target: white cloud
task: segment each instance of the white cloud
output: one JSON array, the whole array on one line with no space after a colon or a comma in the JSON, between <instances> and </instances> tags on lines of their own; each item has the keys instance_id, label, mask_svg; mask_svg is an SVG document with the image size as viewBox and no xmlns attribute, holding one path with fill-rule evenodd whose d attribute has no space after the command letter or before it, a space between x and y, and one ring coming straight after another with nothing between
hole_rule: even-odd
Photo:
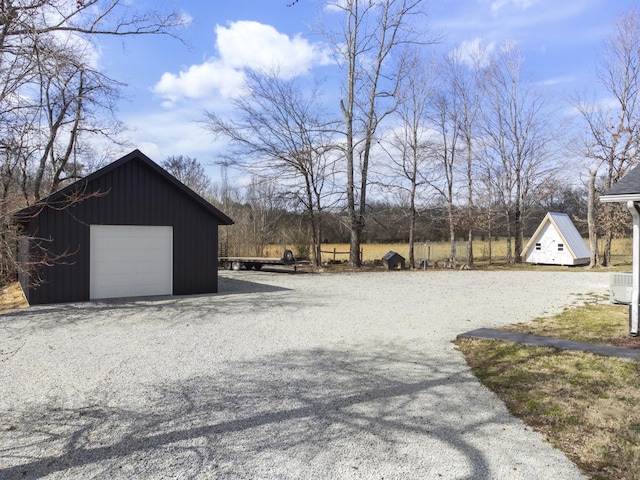
<instances>
[{"instance_id":1,"label":"white cloud","mask_svg":"<svg viewBox=\"0 0 640 480\"><path fill-rule=\"evenodd\" d=\"M531 42L552 41L565 44L569 41L576 43L584 43L585 39L577 37L594 33L585 27L585 23L594 3L602 3L601 0L573 0L569 2L559 2L551 0L477 0L473 2L446 2L447 8L439 6L434 17L434 27L446 32L449 39L468 39L471 31L474 36L480 36L487 41L495 41L499 43L505 40L517 38Z\"/></svg>"},{"instance_id":2,"label":"white cloud","mask_svg":"<svg viewBox=\"0 0 640 480\"><path fill-rule=\"evenodd\" d=\"M538 0L496 0L492 2L491 7L492 10L495 11L499 10L508 5L512 5L523 10L526 10L538 2Z\"/></svg>"},{"instance_id":3,"label":"white cloud","mask_svg":"<svg viewBox=\"0 0 640 480\"><path fill-rule=\"evenodd\" d=\"M216 30L218 50L222 60L225 64L238 68L251 68L268 72L276 68L281 77L288 78L308 72L313 66L331 64L330 56L325 48L310 43L299 35L290 37L277 31L274 27L251 21L240 21L231 24L228 28L217 26Z\"/></svg>"},{"instance_id":4,"label":"white cloud","mask_svg":"<svg viewBox=\"0 0 640 480\"><path fill-rule=\"evenodd\" d=\"M575 76L569 75L564 75L562 76L554 77L543 80L535 83L538 85L546 87L551 87L564 84L570 84L576 81Z\"/></svg>"},{"instance_id":5,"label":"white cloud","mask_svg":"<svg viewBox=\"0 0 640 480\"><path fill-rule=\"evenodd\" d=\"M193 110L189 108L177 108L170 111L162 111L155 113L134 114L123 119L129 128L125 140L128 144L138 148L155 161L159 162L172 155L184 155L199 159L201 163L205 164L212 160L213 152L219 148L209 132L204 129L202 124L193 121Z\"/></svg>"},{"instance_id":6,"label":"white cloud","mask_svg":"<svg viewBox=\"0 0 640 480\"><path fill-rule=\"evenodd\" d=\"M195 99L205 98L210 95L212 91L218 91L220 95L226 98L237 96L242 88L244 81L244 75L239 71L219 60L213 59L197 65L193 65L176 75L172 73L164 73L154 88L155 93L168 100L171 105L184 97Z\"/></svg>"},{"instance_id":7,"label":"white cloud","mask_svg":"<svg viewBox=\"0 0 640 480\"><path fill-rule=\"evenodd\" d=\"M324 7L325 11L336 12L343 12L347 8L347 4L346 0L333 0L328 2L327 2Z\"/></svg>"},{"instance_id":8,"label":"white cloud","mask_svg":"<svg viewBox=\"0 0 640 480\"><path fill-rule=\"evenodd\" d=\"M207 60L201 64L192 65L182 70L177 74L166 72L153 88L154 92L166 100L163 106L171 106L183 98L205 99L216 94L229 99L241 93L244 80L244 69L251 68L269 74L275 72L281 77L286 78L308 73L314 66L331 64L330 56L325 46L311 43L299 35L292 37L279 32L272 26L253 21L240 21L231 23L228 27L216 26L216 44L218 56Z\"/></svg>"},{"instance_id":9,"label":"white cloud","mask_svg":"<svg viewBox=\"0 0 640 480\"><path fill-rule=\"evenodd\" d=\"M485 66L489 59L491 53L495 51L497 46L495 42L484 43L481 38L474 38L476 39L461 42L459 46L452 51L451 55L471 67L475 65Z\"/></svg>"}]
</instances>

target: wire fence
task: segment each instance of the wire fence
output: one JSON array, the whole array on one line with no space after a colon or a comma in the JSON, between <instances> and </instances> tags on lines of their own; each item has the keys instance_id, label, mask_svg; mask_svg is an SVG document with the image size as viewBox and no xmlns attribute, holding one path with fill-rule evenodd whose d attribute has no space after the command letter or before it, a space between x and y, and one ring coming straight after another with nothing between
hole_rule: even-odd
<instances>
[{"instance_id":1,"label":"wire fence","mask_svg":"<svg viewBox=\"0 0 640 480\"><path fill-rule=\"evenodd\" d=\"M428 265L443 264L452 258L450 242L416 242L414 246L414 256L416 267L426 260ZM474 262L484 262L491 261L497 263L506 261L507 255L507 238L485 239L473 240L473 256ZM409 243L370 243L361 245L360 256L362 262L373 262L380 261L390 251L396 252L409 261ZM348 262L350 246L348 243L333 243L321 245L322 262ZM614 239L612 247L612 259L614 264L629 263L632 257L632 244L631 239L621 238L623 239ZM455 259L458 264L468 263L467 241L457 241L455 245ZM282 255L285 248L292 249L292 246L282 245L270 245L265 248L264 255L277 257ZM513 253L515 248L515 243L512 238L511 247ZM522 247L526 245L528 238L526 238ZM602 252L603 245L599 245Z\"/></svg>"}]
</instances>

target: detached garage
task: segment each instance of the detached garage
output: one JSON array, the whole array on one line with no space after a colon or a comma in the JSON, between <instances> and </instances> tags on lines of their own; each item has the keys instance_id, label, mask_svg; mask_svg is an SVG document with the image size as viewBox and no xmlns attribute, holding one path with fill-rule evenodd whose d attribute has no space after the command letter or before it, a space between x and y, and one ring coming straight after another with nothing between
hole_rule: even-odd
<instances>
[{"instance_id":1,"label":"detached garage","mask_svg":"<svg viewBox=\"0 0 640 480\"><path fill-rule=\"evenodd\" d=\"M105 298L214 293L218 291L218 225L232 225L232 220L137 150L128 155L44 199L39 203L15 214L24 234L20 244L20 258L25 270L30 264L39 265L38 270L22 276L20 282L30 305L82 301Z\"/></svg>"},{"instance_id":2,"label":"detached garage","mask_svg":"<svg viewBox=\"0 0 640 480\"><path fill-rule=\"evenodd\" d=\"M134 296L167 295L172 294L173 230L171 226L154 226L90 225L90 298L95 299Z\"/></svg>"}]
</instances>

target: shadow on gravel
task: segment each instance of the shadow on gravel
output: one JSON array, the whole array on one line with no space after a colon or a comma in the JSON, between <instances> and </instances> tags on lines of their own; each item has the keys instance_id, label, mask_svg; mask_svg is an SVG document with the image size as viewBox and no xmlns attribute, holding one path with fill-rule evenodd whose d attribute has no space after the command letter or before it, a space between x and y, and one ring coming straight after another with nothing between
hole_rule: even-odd
<instances>
[{"instance_id":1,"label":"shadow on gravel","mask_svg":"<svg viewBox=\"0 0 640 480\"><path fill-rule=\"evenodd\" d=\"M6 339L14 339L36 330L63 328L69 325L95 322L126 325L128 322L153 321L165 323L198 322L215 322L218 315L228 311L247 311L274 306L285 309L289 304L292 308L298 304L289 301L281 295L272 295L279 293L287 293L288 289L268 284L220 277L219 293L202 295L142 297L99 300L88 302L46 305L32 307L25 310L0 315L0 329Z\"/></svg>"},{"instance_id":2,"label":"shadow on gravel","mask_svg":"<svg viewBox=\"0 0 640 480\"><path fill-rule=\"evenodd\" d=\"M236 294L259 293L273 292L287 290L287 289L264 283L261 283L233 278L227 276L223 277L219 277L219 294Z\"/></svg>"},{"instance_id":3,"label":"shadow on gravel","mask_svg":"<svg viewBox=\"0 0 640 480\"><path fill-rule=\"evenodd\" d=\"M54 401L36 408L0 413L0 479L34 479L51 475L55 478L209 478L223 476L233 478L327 478L430 478L489 479L489 465L483 453L467 441L468 435L485 436L484 426L505 421L477 398L477 382L466 372L459 372L427 360L424 355L389 344L365 355L343 350L294 351L247 362L230 362L218 374L159 385L139 385L135 392L98 391L84 408L70 409ZM457 419L468 414L468 404L479 412L462 426ZM447 386L456 383L455 396ZM527 448L515 441L512 448Z\"/></svg>"}]
</instances>

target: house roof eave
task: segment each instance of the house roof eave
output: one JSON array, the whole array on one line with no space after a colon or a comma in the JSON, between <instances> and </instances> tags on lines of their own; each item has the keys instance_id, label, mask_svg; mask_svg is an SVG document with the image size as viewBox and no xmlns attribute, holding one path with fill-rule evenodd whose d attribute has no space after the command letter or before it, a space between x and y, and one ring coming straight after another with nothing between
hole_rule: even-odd
<instances>
[{"instance_id":1,"label":"house roof eave","mask_svg":"<svg viewBox=\"0 0 640 480\"><path fill-rule=\"evenodd\" d=\"M640 193L636 194L630 194L610 195L606 195L600 196L599 201L603 203L610 202L625 202L631 201L636 202L640 202Z\"/></svg>"}]
</instances>

